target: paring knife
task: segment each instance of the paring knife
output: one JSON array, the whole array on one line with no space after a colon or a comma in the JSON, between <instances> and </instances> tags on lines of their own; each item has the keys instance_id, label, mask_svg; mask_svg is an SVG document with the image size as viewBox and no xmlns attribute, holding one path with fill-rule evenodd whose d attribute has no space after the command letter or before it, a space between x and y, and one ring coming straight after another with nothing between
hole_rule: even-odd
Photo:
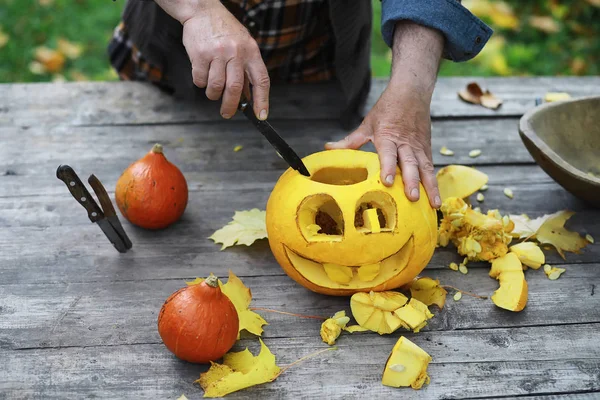
<instances>
[{"instance_id":1,"label":"paring knife","mask_svg":"<svg viewBox=\"0 0 600 400\"><path fill-rule=\"evenodd\" d=\"M252 101L242 94L238 109L244 113L244 114L265 137L275 149L280 156L294 169L305 176L310 177L310 173L300 158L295 152L265 119L265 121L259 120L254 114Z\"/></svg>"},{"instance_id":2,"label":"paring knife","mask_svg":"<svg viewBox=\"0 0 600 400\"><path fill-rule=\"evenodd\" d=\"M110 241L119 252L123 253L132 248L132 244L119 221L109 197L100 181L93 175L90 176L88 181L98 197L102 207L100 208L72 168L67 165L60 165L56 171L57 178L64 182L72 195L86 210L89 218L93 223L97 223Z\"/></svg>"}]
</instances>

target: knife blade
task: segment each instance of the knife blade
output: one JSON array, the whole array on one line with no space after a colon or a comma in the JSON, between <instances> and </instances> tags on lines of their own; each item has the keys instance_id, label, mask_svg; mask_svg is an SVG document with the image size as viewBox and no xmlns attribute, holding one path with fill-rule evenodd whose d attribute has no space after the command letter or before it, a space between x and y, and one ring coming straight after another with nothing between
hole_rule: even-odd
<instances>
[{"instance_id":1,"label":"knife blade","mask_svg":"<svg viewBox=\"0 0 600 400\"><path fill-rule=\"evenodd\" d=\"M243 95L242 96L238 109L243 112L246 117L250 120L259 131L269 142L275 149L279 156L287 162L289 166L305 176L310 177L310 173L300 158L296 153L275 130L266 120L264 121L258 119L254 113L252 102Z\"/></svg>"},{"instance_id":2,"label":"knife blade","mask_svg":"<svg viewBox=\"0 0 600 400\"><path fill-rule=\"evenodd\" d=\"M117 233L121 238L126 248L131 250L132 246L132 243L124 230L117 215L109 196L104 187L97 177L93 174L88 178L88 182L94 191L99 200L105 216L108 221L114 228Z\"/></svg>"},{"instance_id":3,"label":"knife blade","mask_svg":"<svg viewBox=\"0 0 600 400\"><path fill-rule=\"evenodd\" d=\"M102 230L108 239L119 252L124 253L127 249L122 240L109 222L105 217L104 213L95 201L75 172L69 165L60 165L57 170L56 177L65 183L69 191L79 204L83 206L88 213L88 217L90 221L97 224Z\"/></svg>"}]
</instances>

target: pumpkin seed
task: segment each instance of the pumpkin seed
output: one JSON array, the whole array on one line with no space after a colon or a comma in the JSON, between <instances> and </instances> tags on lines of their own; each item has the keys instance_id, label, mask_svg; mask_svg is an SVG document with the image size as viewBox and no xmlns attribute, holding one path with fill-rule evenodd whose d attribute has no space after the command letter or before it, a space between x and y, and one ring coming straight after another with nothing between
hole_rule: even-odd
<instances>
[{"instance_id":1,"label":"pumpkin seed","mask_svg":"<svg viewBox=\"0 0 600 400\"><path fill-rule=\"evenodd\" d=\"M446 147L447 146L442 146L441 150L440 148L440 153L443 155L450 156L454 155L454 152Z\"/></svg>"},{"instance_id":2,"label":"pumpkin seed","mask_svg":"<svg viewBox=\"0 0 600 400\"><path fill-rule=\"evenodd\" d=\"M404 366L400 364L393 364L388 368L391 370L397 372L402 372L406 369L405 366Z\"/></svg>"},{"instance_id":3,"label":"pumpkin seed","mask_svg":"<svg viewBox=\"0 0 600 400\"><path fill-rule=\"evenodd\" d=\"M454 271L458 271L459 267L458 266L455 262L451 262L449 266L450 269Z\"/></svg>"},{"instance_id":4,"label":"pumpkin seed","mask_svg":"<svg viewBox=\"0 0 600 400\"><path fill-rule=\"evenodd\" d=\"M488 185L486 184L485 184L478 190L482 191L486 191L488 189Z\"/></svg>"},{"instance_id":5,"label":"pumpkin seed","mask_svg":"<svg viewBox=\"0 0 600 400\"><path fill-rule=\"evenodd\" d=\"M546 274L550 273L550 272L552 268L550 265L546 264L545 264L543 268L543 269Z\"/></svg>"},{"instance_id":6,"label":"pumpkin seed","mask_svg":"<svg viewBox=\"0 0 600 400\"><path fill-rule=\"evenodd\" d=\"M462 297L462 292L458 292L454 294L453 298L455 301L459 301Z\"/></svg>"},{"instance_id":7,"label":"pumpkin seed","mask_svg":"<svg viewBox=\"0 0 600 400\"><path fill-rule=\"evenodd\" d=\"M594 243L594 239L590 234L586 234L586 236L585 237L587 241L593 244Z\"/></svg>"},{"instance_id":8,"label":"pumpkin seed","mask_svg":"<svg viewBox=\"0 0 600 400\"><path fill-rule=\"evenodd\" d=\"M468 269L467 268L464 264L460 264L459 269L459 270L461 273L466 274L468 273Z\"/></svg>"},{"instance_id":9,"label":"pumpkin seed","mask_svg":"<svg viewBox=\"0 0 600 400\"><path fill-rule=\"evenodd\" d=\"M473 210L476 212L481 213L481 208L479 207L475 207Z\"/></svg>"},{"instance_id":10,"label":"pumpkin seed","mask_svg":"<svg viewBox=\"0 0 600 400\"><path fill-rule=\"evenodd\" d=\"M484 201L484 195L482 193L478 193L476 197L477 201L482 202Z\"/></svg>"},{"instance_id":11,"label":"pumpkin seed","mask_svg":"<svg viewBox=\"0 0 600 400\"><path fill-rule=\"evenodd\" d=\"M503 191L506 196L512 199L513 197L513 191L511 189L507 188L505 188L504 191Z\"/></svg>"},{"instance_id":12,"label":"pumpkin seed","mask_svg":"<svg viewBox=\"0 0 600 400\"><path fill-rule=\"evenodd\" d=\"M479 149L474 149L469 152L469 157L474 158L478 157L483 152Z\"/></svg>"},{"instance_id":13,"label":"pumpkin seed","mask_svg":"<svg viewBox=\"0 0 600 400\"><path fill-rule=\"evenodd\" d=\"M234 147L233 151L236 152L240 151L243 147L244 146L238 145Z\"/></svg>"}]
</instances>

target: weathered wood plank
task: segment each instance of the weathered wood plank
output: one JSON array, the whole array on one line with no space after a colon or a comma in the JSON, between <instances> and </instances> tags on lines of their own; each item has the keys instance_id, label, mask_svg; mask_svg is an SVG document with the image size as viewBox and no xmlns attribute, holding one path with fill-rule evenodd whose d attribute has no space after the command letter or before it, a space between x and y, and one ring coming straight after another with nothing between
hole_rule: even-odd
<instances>
[{"instance_id":1,"label":"weathered wood plank","mask_svg":"<svg viewBox=\"0 0 600 400\"><path fill-rule=\"evenodd\" d=\"M0 84L0 125L26 126L63 124L78 125L137 124L215 121L220 119L217 102L201 101L186 104L172 99L150 86L135 82L81 82L57 84ZM431 113L434 118L462 116L479 117L500 116L519 116L535 105L535 97L543 97L547 91L565 91L576 97L597 94L600 81L598 77L522 77L500 78L454 77L438 79L431 106ZM341 93L334 84L317 84L273 86L271 97L271 119L337 119L342 101ZM477 81L481 86L490 90L505 102L498 110L490 110L463 102L457 96L457 92L472 81ZM373 105L386 86L386 79L375 79L372 88L367 105L367 110Z\"/></svg>"},{"instance_id":2,"label":"weathered wood plank","mask_svg":"<svg viewBox=\"0 0 600 400\"><path fill-rule=\"evenodd\" d=\"M277 155L265 139L246 121L182 125L152 126L73 127L63 126L54 128L36 127L25 130L13 127L0 128L0 138L3 143L0 153L0 175L9 169L18 175L32 175L55 169L60 163L69 163L80 168L100 170L110 167L112 171L120 171L147 152L156 141L162 143L169 158L184 171L206 172L211 171L272 170L283 171L287 166ZM501 118L483 122L464 120L434 121L432 133L432 148L435 165L458 163L475 165L521 163L534 164L533 160L522 143L517 130L517 120ZM280 121L276 127L301 157L323 150L325 142L341 139L347 134L331 121L313 121L301 124L291 121ZM451 157L440 155L439 150L443 145L455 151L455 156ZM470 158L467 153L474 148L483 149L482 154L476 158ZM243 151L234 154L233 149L237 145L243 145ZM374 151L374 147L370 144L362 148L368 151Z\"/></svg>"},{"instance_id":3,"label":"weathered wood plank","mask_svg":"<svg viewBox=\"0 0 600 400\"><path fill-rule=\"evenodd\" d=\"M250 183L241 179L238 190L218 190L220 184L209 183L214 188L192 192L188 207L181 221L166 230L148 231L134 227L122 218L123 223L134 244L133 250L125 255L117 253L97 226L89 222L84 211L66 191L63 184L56 179L57 188L64 192L60 195L0 199L0 283L31 283L47 280L60 282L73 276L82 281L131 279L129 264L143 266L146 279L189 277L198 263L223 267L230 266L243 275L266 275L280 272L264 240L250 247L232 248L220 252L220 246L207 239L213 232L229 222L235 210L255 208L264 209L272 182L267 175L262 175L266 181ZM600 237L600 210L590 210L555 184L529 184L513 186L516 199L510 200L502 194L503 185L490 184L482 209L499 208L502 213L528 213L531 218L565 208L573 209L577 213L567 222L567 227L582 234L590 233L595 238ZM461 260L454 247L438 248L428 268L446 268L449 263ZM600 245L588 245L580 254L567 253L566 263L578 263L598 262ZM553 249L546 252L548 263L565 263ZM489 178L508 179L497 172ZM45 270L44 277L37 275L38 270ZM251 189L254 184L259 189Z\"/></svg>"},{"instance_id":4,"label":"weathered wood plank","mask_svg":"<svg viewBox=\"0 0 600 400\"><path fill-rule=\"evenodd\" d=\"M130 281L77 283L76 274L66 275L63 283L47 283L0 285L0 347L11 349L42 347L86 346L157 343L156 319L159 311L166 298L185 284L183 279L146 280L145 265L131 263L127 268ZM520 313L511 313L495 306L490 300L477 299L466 295L458 302L454 302L451 291L444 309L431 308L435 316L422 331L459 330L519 327L544 325L551 332L549 325L600 323L600 298L597 292L600 279L600 264L568 265L567 270L558 281L550 281L541 270L525 272L529 287L528 306ZM285 275L244 277L243 281L253 292L252 306L308 315L329 316L343 309L350 315L349 298L320 295L303 288ZM489 277L487 268L470 269L466 276L448 269L425 271L423 275L438 279L442 284L457 287L465 291L490 296L498 287L498 282ZM265 328L264 337L318 337L320 321L267 312L259 311L269 323ZM226 282L227 268L199 264L188 270L188 279L213 272ZM588 329L591 336L600 334L598 329ZM40 277L44 278L43 271L39 271ZM237 269L232 270L241 276Z\"/></svg>"},{"instance_id":5,"label":"weathered wood plank","mask_svg":"<svg viewBox=\"0 0 600 400\"><path fill-rule=\"evenodd\" d=\"M560 341L566 346L577 341L568 340L568 336L555 337L543 330L533 331L538 335L516 334L523 343L509 342L498 345L497 336L484 332L469 343L465 337L447 331L432 337L425 334L410 338L432 355L433 359L428 369L432 381L418 392L408 388L392 388L381 385L382 369L396 338L376 338L373 342L346 337L339 341L338 350L323 353L291 368L274 381L230 394L227 398L305 398L320 397L335 399L400 396L410 399L444 399L555 393L599 390L600 358L596 356L552 358L553 347L548 346L549 353L534 355L525 350L528 343ZM0 351L0 355L11 367L0 372L0 390L14 398L42 397L46 399L93 396L97 398L177 398L183 393L190 399L201 398L203 391L192 382L208 367L181 362L170 354L162 344L146 344L134 346L113 346L55 349L51 350ZM275 355L277 364L284 366L325 346L318 338L270 339L265 341ZM240 342L234 350L242 350L246 346L256 354L258 350L256 340ZM486 355L492 354L495 361L480 361L483 357L470 349L483 349Z\"/></svg>"}]
</instances>

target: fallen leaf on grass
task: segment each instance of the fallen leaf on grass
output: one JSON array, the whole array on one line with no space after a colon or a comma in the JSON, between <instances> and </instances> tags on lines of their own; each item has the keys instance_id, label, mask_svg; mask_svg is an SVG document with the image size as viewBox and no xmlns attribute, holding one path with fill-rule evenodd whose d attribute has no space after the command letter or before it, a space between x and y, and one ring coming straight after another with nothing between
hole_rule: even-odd
<instances>
[{"instance_id":1,"label":"fallen leaf on grass","mask_svg":"<svg viewBox=\"0 0 600 400\"><path fill-rule=\"evenodd\" d=\"M534 15L529 17L529 25L534 28L541 31L549 34L552 33L556 33L560 31L560 27L554 18L550 16L538 16Z\"/></svg>"},{"instance_id":2,"label":"fallen leaf on grass","mask_svg":"<svg viewBox=\"0 0 600 400\"><path fill-rule=\"evenodd\" d=\"M257 209L242 211L236 211L231 222L227 225L213 233L209 238L216 243L222 243L221 250L234 245L244 245L249 246L257 240L267 238L266 223L266 211L261 211Z\"/></svg>"},{"instance_id":3,"label":"fallen leaf on grass","mask_svg":"<svg viewBox=\"0 0 600 400\"><path fill-rule=\"evenodd\" d=\"M261 339L259 339L261 346L259 354L255 357L247 348L240 352L233 352L225 354L222 364L211 362L211 368L206 372L201 374L199 379L194 383L199 383L204 391L204 397L221 397L233 392L253 386L274 381L280 373L281 369L277 366L275 357Z\"/></svg>"},{"instance_id":4,"label":"fallen leaf on grass","mask_svg":"<svg viewBox=\"0 0 600 400\"><path fill-rule=\"evenodd\" d=\"M441 309L443 308L446 300L447 291L442 287L440 286L440 282L431 278L423 277L413 281L410 285L411 296L428 306L435 304Z\"/></svg>"},{"instance_id":5,"label":"fallen leaf on grass","mask_svg":"<svg viewBox=\"0 0 600 400\"><path fill-rule=\"evenodd\" d=\"M34 54L35 58L44 68L45 72L56 73L60 72L64 68L65 59L64 55L60 52L49 48L44 46L36 47Z\"/></svg>"},{"instance_id":6,"label":"fallen leaf on grass","mask_svg":"<svg viewBox=\"0 0 600 400\"><path fill-rule=\"evenodd\" d=\"M0 48L4 47L8 42L10 38L9 35L2 31L1 27L0 29Z\"/></svg>"},{"instance_id":7,"label":"fallen leaf on grass","mask_svg":"<svg viewBox=\"0 0 600 400\"><path fill-rule=\"evenodd\" d=\"M470 103L480 105L487 108L492 109L496 109L502 104L502 100L496 98L488 89L484 92L478 84L474 82L467 84L466 89L463 89L458 92L458 96L463 100Z\"/></svg>"},{"instance_id":8,"label":"fallen leaf on grass","mask_svg":"<svg viewBox=\"0 0 600 400\"><path fill-rule=\"evenodd\" d=\"M69 41L63 38L59 38L57 42L58 51L70 59L75 59L79 57L83 53L83 49L82 45Z\"/></svg>"},{"instance_id":9,"label":"fallen leaf on grass","mask_svg":"<svg viewBox=\"0 0 600 400\"><path fill-rule=\"evenodd\" d=\"M229 298L234 305L238 313L239 323L239 332L245 330L257 336L261 336L263 332L262 326L269 324L260 315L248 309L252 299L251 290L243 284L243 282L231 271L229 271L229 277L226 284L222 284L220 280L218 281L222 292ZM196 278L195 280L185 283L189 286L202 283L204 279L200 278ZM238 332L238 340L241 335Z\"/></svg>"}]
</instances>

